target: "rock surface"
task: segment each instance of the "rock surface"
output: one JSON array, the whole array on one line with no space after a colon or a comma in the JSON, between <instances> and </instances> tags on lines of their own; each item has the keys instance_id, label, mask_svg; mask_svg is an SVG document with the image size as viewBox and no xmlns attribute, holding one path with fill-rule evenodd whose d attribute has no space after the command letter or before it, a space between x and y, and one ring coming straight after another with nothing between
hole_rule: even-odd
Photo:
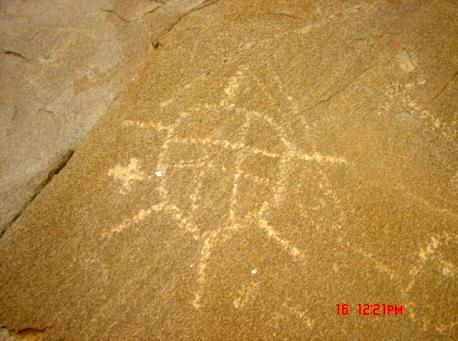
<instances>
[{"instance_id":1,"label":"rock surface","mask_svg":"<svg viewBox=\"0 0 458 341\"><path fill-rule=\"evenodd\" d=\"M430 340L458 338L456 265L458 184L456 127L458 112L458 7L454 1L246 1L217 1L187 4L186 10L161 10L163 19L152 44L157 47L139 77L110 107L76 149L74 155L0 239L0 323L13 333L31 329L45 339L206 339L210 340L275 339L381 339ZM403 305L403 315L358 316L357 303ZM336 304L349 303L351 312L345 316L336 314ZM116 14L129 22L130 14L117 10Z\"/></svg>"},{"instance_id":2,"label":"rock surface","mask_svg":"<svg viewBox=\"0 0 458 341\"><path fill-rule=\"evenodd\" d=\"M107 109L109 105L129 82L134 79L160 38L188 11L200 2L193 1L161 3L147 0L139 0L127 5L125 1L93 0L58 0L42 2L27 2L19 0L9 0L0 2L0 72L2 79L0 90L0 218L0 235L14 221L45 184L54 171L68 156L82 136Z\"/></svg>"}]
</instances>

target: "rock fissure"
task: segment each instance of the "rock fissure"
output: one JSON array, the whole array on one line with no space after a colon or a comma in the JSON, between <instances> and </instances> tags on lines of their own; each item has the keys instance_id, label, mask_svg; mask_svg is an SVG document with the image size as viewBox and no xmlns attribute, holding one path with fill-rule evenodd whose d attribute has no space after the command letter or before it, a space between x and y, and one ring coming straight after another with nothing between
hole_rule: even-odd
<instances>
[{"instance_id":1,"label":"rock fissure","mask_svg":"<svg viewBox=\"0 0 458 341\"><path fill-rule=\"evenodd\" d=\"M26 61L29 59L22 54L18 52L11 50L6 49L2 49L2 50L5 55L9 55L12 56L17 57Z\"/></svg>"},{"instance_id":2,"label":"rock fissure","mask_svg":"<svg viewBox=\"0 0 458 341\"><path fill-rule=\"evenodd\" d=\"M450 84L451 83L453 82L458 75L458 70L456 70L452 77L443 85L440 89L432 98L429 102L429 104L433 103L438 97L446 91Z\"/></svg>"},{"instance_id":3,"label":"rock fissure","mask_svg":"<svg viewBox=\"0 0 458 341\"><path fill-rule=\"evenodd\" d=\"M0 235L0 238L2 238L7 230L17 221L39 194L53 179L57 175L58 175L67 164L75 152L72 149L66 152L59 158L55 162L48 170L46 177L35 187L33 193L30 197L28 201L26 202L22 208L12 219L6 226Z\"/></svg>"}]
</instances>

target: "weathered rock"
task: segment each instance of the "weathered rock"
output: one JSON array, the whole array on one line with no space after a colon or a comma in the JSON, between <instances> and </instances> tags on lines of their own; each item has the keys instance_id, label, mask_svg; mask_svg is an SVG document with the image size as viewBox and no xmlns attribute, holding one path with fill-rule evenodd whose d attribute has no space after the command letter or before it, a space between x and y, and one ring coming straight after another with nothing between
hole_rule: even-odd
<instances>
[{"instance_id":1,"label":"weathered rock","mask_svg":"<svg viewBox=\"0 0 458 341\"><path fill-rule=\"evenodd\" d=\"M67 164L42 191L0 240L0 279L0 323L13 332L32 328L48 339L269 339L422 339L457 338L456 311L457 143L456 139L458 47L457 5L446 1L352 1L258 2L221 0L217 2L195 4L164 28L162 38L138 81L98 121ZM357 303L404 305L403 315L358 316ZM349 303L351 311L347 316L336 315L336 304ZM127 21L131 16L117 12Z\"/></svg>"},{"instance_id":2,"label":"weathered rock","mask_svg":"<svg viewBox=\"0 0 458 341\"><path fill-rule=\"evenodd\" d=\"M0 40L1 56L0 71L2 78L0 89L0 196L0 234L12 223L38 192L56 164L67 154L100 116L128 82L134 78L159 40L185 13L200 3L194 1L163 3L145 0L133 1L127 6L125 1L93 0L88 1L62 0L30 3L18 0L0 3Z\"/></svg>"}]
</instances>

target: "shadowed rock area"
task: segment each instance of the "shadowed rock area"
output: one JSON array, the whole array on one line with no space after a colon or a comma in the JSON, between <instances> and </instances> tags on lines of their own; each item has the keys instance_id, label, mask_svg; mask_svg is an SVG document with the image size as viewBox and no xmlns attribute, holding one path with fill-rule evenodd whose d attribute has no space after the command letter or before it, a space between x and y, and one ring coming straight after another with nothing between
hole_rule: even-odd
<instances>
[{"instance_id":1,"label":"shadowed rock area","mask_svg":"<svg viewBox=\"0 0 458 341\"><path fill-rule=\"evenodd\" d=\"M187 13L202 5L198 0L160 2L145 0L132 1L128 4L122 0L53 0L28 2L21 0L8 0L0 2L0 73L2 77L0 89L0 185L0 235L14 222L47 182L56 166L62 163L81 138L92 126L129 82L136 78L152 51L159 46L161 38Z\"/></svg>"},{"instance_id":2,"label":"shadowed rock area","mask_svg":"<svg viewBox=\"0 0 458 341\"><path fill-rule=\"evenodd\" d=\"M0 238L0 338L70 339L81 340L105 339L280 340L340 340L368 338L390 340L445 340L458 338L457 305L457 219L458 5L453 1L238 1L220 0L166 5L152 14L160 15L152 29L151 48L135 78L108 107L80 143L75 146L73 155ZM371 304L368 317L358 314L357 304ZM382 305L402 306L402 311L383 314ZM349 304L349 315L336 314L336 304ZM127 9L107 12L131 20Z\"/></svg>"}]
</instances>

